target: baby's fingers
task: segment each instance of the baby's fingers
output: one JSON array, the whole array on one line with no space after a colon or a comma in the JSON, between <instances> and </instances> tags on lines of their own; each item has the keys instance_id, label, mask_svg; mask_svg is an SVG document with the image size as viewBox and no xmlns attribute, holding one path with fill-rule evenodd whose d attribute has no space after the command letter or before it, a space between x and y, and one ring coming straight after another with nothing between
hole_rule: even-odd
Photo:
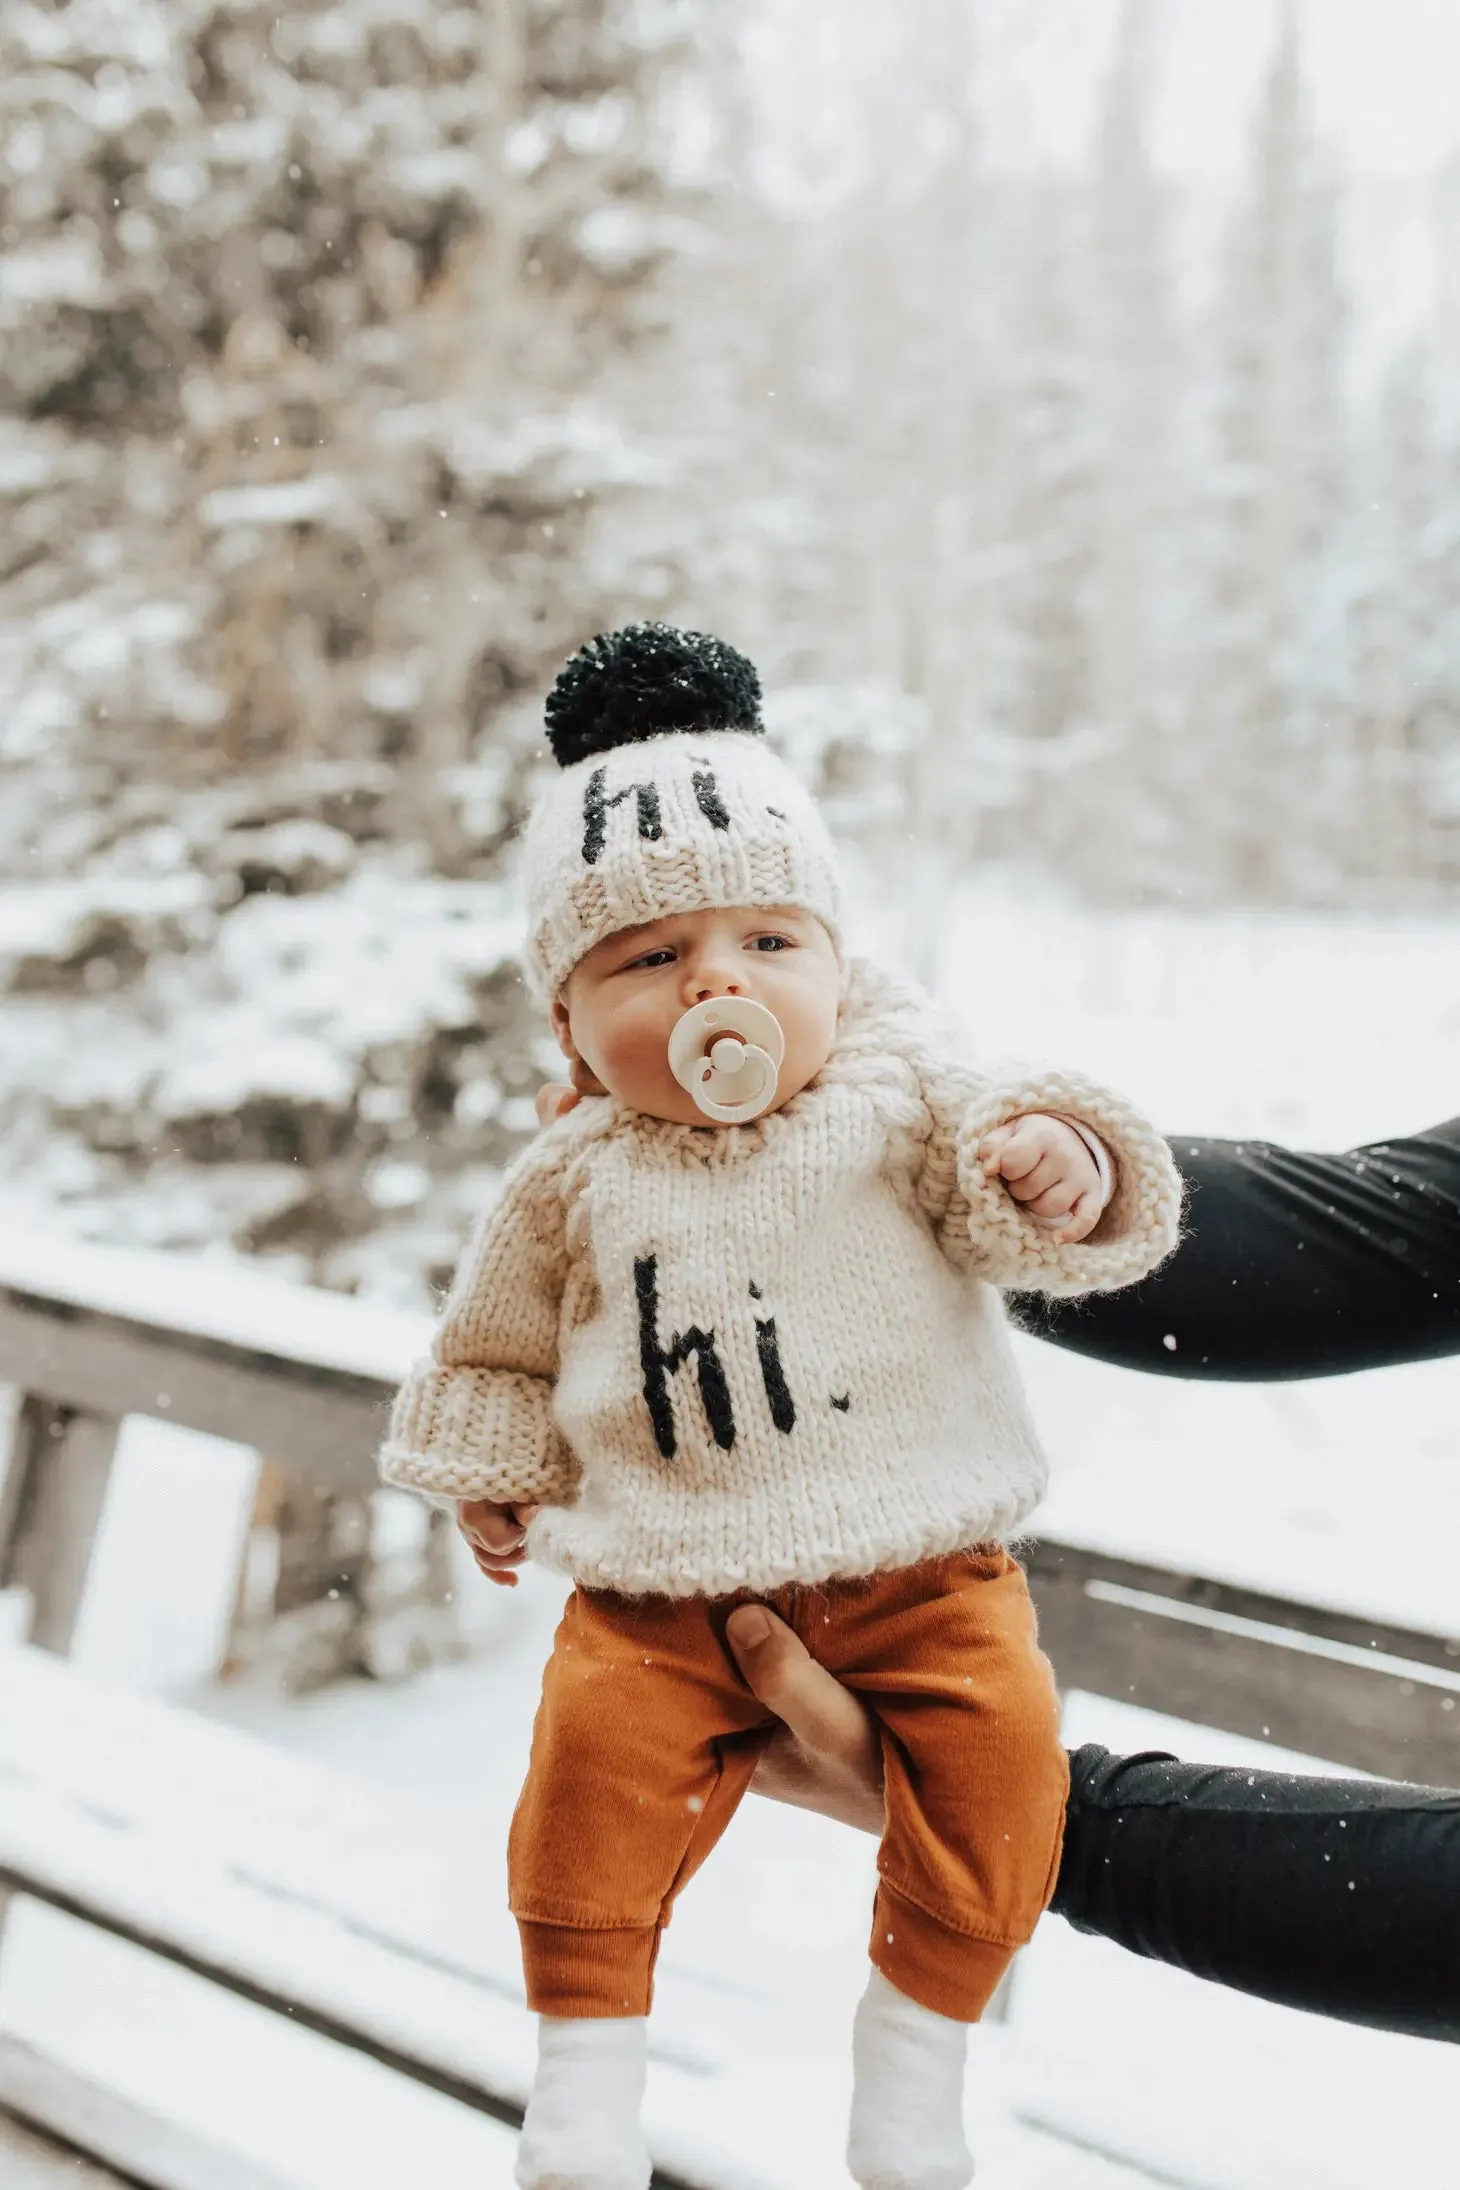
<instances>
[{"instance_id":1,"label":"baby's fingers","mask_svg":"<svg viewBox=\"0 0 1460 2190\"><path fill-rule=\"evenodd\" d=\"M1095 1229L1102 1213L1103 1205L1098 1189L1082 1193L1054 1236L1060 1244L1077 1244L1087 1238Z\"/></svg>"},{"instance_id":2,"label":"baby's fingers","mask_svg":"<svg viewBox=\"0 0 1460 2190\"><path fill-rule=\"evenodd\" d=\"M1051 1158L1048 1133L1043 1130L1045 1121L1035 1118L1019 1118L988 1136L989 1142L997 1142L997 1160L994 1167L1011 1187Z\"/></svg>"},{"instance_id":3,"label":"baby's fingers","mask_svg":"<svg viewBox=\"0 0 1460 2190\"><path fill-rule=\"evenodd\" d=\"M984 1136L979 1144L978 1154L986 1176L993 1177L999 1170L1003 1157L1015 1130L1014 1126L1006 1125L994 1129Z\"/></svg>"},{"instance_id":4,"label":"baby's fingers","mask_svg":"<svg viewBox=\"0 0 1460 2190\"><path fill-rule=\"evenodd\" d=\"M462 1532L471 1544L493 1554L505 1554L517 1548L522 1542L524 1528L512 1508L485 1501L474 1501L462 1507L459 1522Z\"/></svg>"},{"instance_id":5,"label":"baby's fingers","mask_svg":"<svg viewBox=\"0 0 1460 2190\"><path fill-rule=\"evenodd\" d=\"M489 1581L509 1587L516 1587L518 1578L515 1568L522 1563L520 1555L515 1555L504 1561L491 1555L474 1549L473 1556L478 1569Z\"/></svg>"}]
</instances>

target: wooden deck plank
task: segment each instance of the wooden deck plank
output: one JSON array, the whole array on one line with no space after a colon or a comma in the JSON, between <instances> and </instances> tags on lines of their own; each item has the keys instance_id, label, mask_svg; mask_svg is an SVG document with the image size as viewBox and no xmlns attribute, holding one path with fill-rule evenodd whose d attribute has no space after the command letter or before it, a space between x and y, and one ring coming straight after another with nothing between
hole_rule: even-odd
<instances>
[{"instance_id":1,"label":"wooden deck plank","mask_svg":"<svg viewBox=\"0 0 1460 2190\"><path fill-rule=\"evenodd\" d=\"M0 2105L23 2122L118 2171L123 2182L147 2186L145 2190L288 2190L288 2186L247 2161L207 2144L186 2131L41 2054L19 2039L0 2033ZM102 2174L102 2183L118 2178Z\"/></svg>"},{"instance_id":2,"label":"wooden deck plank","mask_svg":"<svg viewBox=\"0 0 1460 2190\"><path fill-rule=\"evenodd\" d=\"M130 2190L124 2178L42 2135L0 2107L0 2180L7 2190Z\"/></svg>"},{"instance_id":3,"label":"wooden deck plank","mask_svg":"<svg viewBox=\"0 0 1460 2190\"><path fill-rule=\"evenodd\" d=\"M1460 1644L1454 1638L1411 1632L1097 1554L1055 1544L1036 1546L1028 1562L1043 1643L1063 1688L1077 1688L1393 1779L1443 1787L1460 1786Z\"/></svg>"}]
</instances>

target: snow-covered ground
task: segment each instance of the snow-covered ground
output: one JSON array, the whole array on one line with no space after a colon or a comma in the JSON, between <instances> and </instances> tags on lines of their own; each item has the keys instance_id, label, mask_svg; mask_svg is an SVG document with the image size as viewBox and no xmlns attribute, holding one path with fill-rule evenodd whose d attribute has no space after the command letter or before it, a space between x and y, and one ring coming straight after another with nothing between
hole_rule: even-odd
<instances>
[{"instance_id":1,"label":"snow-covered ground","mask_svg":"<svg viewBox=\"0 0 1460 2190\"><path fill-rule=\"evenodd\" d=\"M1327 1147L1414 1129L1460 1109L1460 995L1454 929L1437 922L1089 915L993 887L963 898L946 955L945 988L984 1049L1072 1061L1120 1083L1172 1132L1268 1135ZM1050 1920L1021 1966L1011 2024L977 2039L969 2107L988 2185L1020 2190L1104 2190L1155 2180L1206 2190L1367 2190L1376 2182L1449 2179L1457 2069L1452 2049L1337 2028L1227 1995L1079 1937ZM1460 1362L1267 1391L1143 1381L1023 1343L1023 1362L1058 1462L1050 1525L1136 1554L1166 1557L1401 1620L1453 1625L1460 1480L1453 1456ZM252 1481L248 1455L154 1425L129 1426L78 1645L79 1661L361 1775L469 1802L485 1818L481 1871L452 1890L499 1894L505 1824L522 1768L537 1678L560 1592L541 1575L516 1592L494 1592L462 1570L475 1655L396 1690L353 1685L289 1706L265 1690L208 1686ZM256 2154L305 2190L509 2182L507 2135L291 2030L49 1918L24 1911L8 1937L0 2016ZM744 2026L746 2000L767 1992L806 2003L804 2059L765 2065L766 2110L785 2121L807 2190L845 2182L829 2121L843 2041L861 1975L871 1848L825 1823L750 1802L675 1919L665 1963L700 1999L703 2031ZM1274 1762L1255 1746L1073 1697L1070 1737ZM1382 1478L1387 1527L1374 1528L1374 1489ZM820 2101L798 2109L798 2077Z\"/></svg>"}]
</instances>

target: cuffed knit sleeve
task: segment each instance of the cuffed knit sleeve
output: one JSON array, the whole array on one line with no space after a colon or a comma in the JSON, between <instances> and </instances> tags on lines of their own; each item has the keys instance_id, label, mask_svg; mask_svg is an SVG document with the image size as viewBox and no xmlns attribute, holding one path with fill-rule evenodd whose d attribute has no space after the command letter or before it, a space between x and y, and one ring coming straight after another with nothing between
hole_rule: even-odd
<instances>
[{"instance_id":1,"label":"cuffed knit sleeve","mask_svg":"<svg viewBox=\"0 0 1460 2190\"><path fill-rule=\"evenodd\" d=\"M1182 1188L1169 1149L1152 1127L1124 1099L1075 1075L1054 1072L998 1079L955 1070L925 1075L924 1093L934 1120L919 1193L949 1257L1002 1288L1061 1295L1118 1289L1148 1275L1177 1245ZM979 1156L980 1143L993 1129L1031 1111L1062 1115L1088 1126L1106 1147L1116 1172L1115 1190L1092 1234L1077 1244L1058 1244L1012 1196L1002 1179L986 1177Z\"/></svg>"},{"instance_id":2,"label":"cuffed knit sleeve","mask_svg":"<svg viewBox=\"0 0 1460 2190\"><path fill-rule=\"evenodd\" d=\"M553 1418L560 1308L567 1269L561 1158L550 1140L536 1144L509 1177L500 1202L478 1227L457 1271L428 1359L418 1364L398 1393L380 1465L385 1482L439 1499L488 1499L503 1503L562 1503L572 1491L576 1463Z\"/></svg>"}]
</instances>

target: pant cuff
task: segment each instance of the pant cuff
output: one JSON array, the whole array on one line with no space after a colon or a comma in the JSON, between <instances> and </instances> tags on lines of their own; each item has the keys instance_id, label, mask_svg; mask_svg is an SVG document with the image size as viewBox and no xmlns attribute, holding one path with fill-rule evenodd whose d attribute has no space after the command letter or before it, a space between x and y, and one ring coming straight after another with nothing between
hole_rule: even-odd
<instances>
[{"instance_id":1,"label":"pant cuff","mask_svg":"<svg viewBox=\"0 0 1460 2190\"><path fill-rule=\"evenodd\" d=\"M897 1990L929 2010L959 2022L978 2022L1018 1949L955 1932L900 1895L884 1881L879 1882L869 1954L873 1964Z\"/></svg>"},{"instance_id":2,"label":"pant cuff","mask_svg":"<svg viewBox=\"0 0 1460 2190\"><path fill-rule=\"evenodd\" d=\"M648 2015L651 2006L653 1970L659 1943L659 1927L596 1930L560 1926L518 1917L528 2007L536 2013L561 2018L611 2018Z\"/></svg>"}]
</instances>

